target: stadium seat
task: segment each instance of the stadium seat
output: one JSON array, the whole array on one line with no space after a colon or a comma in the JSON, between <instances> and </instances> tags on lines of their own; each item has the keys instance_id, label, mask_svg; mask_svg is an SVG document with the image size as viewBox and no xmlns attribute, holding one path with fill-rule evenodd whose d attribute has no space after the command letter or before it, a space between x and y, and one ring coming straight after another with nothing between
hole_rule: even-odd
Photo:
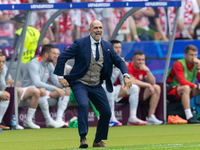
<instances>
[{"instance_id":1,"label":"stadium seat","mask_svg":"<svg viewBox=\"0 0 200 150\"><path fill-rule=\"evenodd\" d=\"M42 47L42 45L39 45L36 50L35 53L35 57L40 56Z\"/></svg>"},{"instance_id":2,"label":"stadium seat","mask_svg":"<svg viewBox=\"0 0 200 150\"><path fill-rule=\"evenodd\" d=\"M7 125L11 125L12 116L14 113L14 105L15 107L14 102L14 87L8 87L7 86L6 91L10 93L10 100L9 107L8 107L3 119L3 122Z\"/></svg>"},{"instance_id":3,"label":"stadium seat","mask_svg":"<svg viewBox=\"0 0 200 150\"><path fill-rule=\"evenodd\" d=\"M167 116L165 117L168 117L170 115L175 115L173 116L177 115L184 119L186 119L186 118L183 106L181 102L173 102L167 101L166 105L167 103ZM166 119L167 121L167 118Z\"/></svg>"},{"instance_id":4,"label":"stadium seat","mask_svg":"<svg viewBox=\"0 0 200 150\"><path fill-rule=\"evenodd\" d=\"M70 44L65 44L67 45L63 48L63 52L64 51L69 47L72 45Z\"/></svg>"},{"instance_id":5,"label":"stadium seat","mask_svg":"<svg viewBox=\"0 0 200 150\"><path fill-rule=\"evenodd\" d=\"M5 55L7 59L11 59L14 53L14 50L16 50L12 47L4 47L2 51Z\"/></svg>"},{"instance_id":6,"label":"stadium seat","mask_svg":"<svg viewBox=\"0 0 200 150\"><path fill-rule=\"evenodd\" d=\"M14 53L14 50L16 50L12 47L4 47L2 51L5 55L6 56L6 60L5 64L8 68L10 64L10 61L9 61L12 57ZM14 61L11 66L10 72L9 73L13 79L15 79L17 66L18 65L17 61ZM21 63L19 76L18 81L21 81L22 75L23 77L23 72L26 66L26 64L22 63Z\"/></svg>"},{"instance_id":7,"label":"stadium seat","mask_svg":"<svg viewBox=\"0 0 200 150\"><path fill-rule=\"evenodd\" d=\"M9 73L13 79L15 79L17 66L18 66L18 62L16 61L15 60L11 66L10 72ZM20 82L23 76L24 69L26 68L26 64L21 62L19 75L18 78L19 83ZM10 61L6 61L5 63L7 67L9 67Z\"/></svg>"}]
</instances>

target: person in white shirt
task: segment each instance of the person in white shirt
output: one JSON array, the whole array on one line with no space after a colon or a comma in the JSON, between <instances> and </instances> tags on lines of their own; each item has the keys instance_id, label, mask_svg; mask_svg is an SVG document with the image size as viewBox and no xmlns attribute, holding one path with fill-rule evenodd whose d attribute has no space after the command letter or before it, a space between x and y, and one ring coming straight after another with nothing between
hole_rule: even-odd
<instances>
[{"instance_id":1,"label":"person in white shirt","mask_svg":"<svg viewBox=\"0 0 200 150\"><path fill-rule=\"evenodd\" d=\"M0 53L0 84L1 82L0 87L0 123L1 123L4 116L9 105L10 99L10 95L6 90L5 92L6 84L5 78L6 72L5 68L4 66L6 65L4 65L6 57L5 56L1 51ZM10 127L6 126L0 124L0 128L2 128L4 130L10 129Z\"/></svg>"},{"instance_id":2,"label":"person in white shirt","mask_svg":"<svg viewBox=\"0 0 200 150\"><path fill-rule=\"evenodd\" d=\"M112 112L111 118L111 122L118 122L117 126L121 126L122 124L116 119L114 110L115 104L115 102L119 102L124 96L128 95L129 97L130 111L129 118L127 124L128 125L146 125L147 123L148 122L139 119L136 115L138 104L138 100L139 90L138 86L134 84L128 89L124 87L123 76L119 69L118 68L114 66L113 68L113 72L111 77L111 81L112 81L114 87L114 91L111 93L107 92L106 88L103 89L105 90L108 98L111 109L111 114ZM111 42L113 46L114 49L119 56L121 55L122 46L120 41L116 40L112 40ZM118 78L120 79L121 85L118 85L114 86L115 83ZM105 87L105 85L102 86Z\"/></svg>"},{"instance_id":3,"label":"person in white shirt","mask_svg":"<svg viewBox=\"0 0 200 150\"><path fill-rule=\"evenodd\" d=\"M65 88L63 88L65 95L63 99L60 95L58 102L58 106L56 118L56 121L62 123L63 121L65 122L65 120L63 120L63 116L65 111L67 108L70 97L71 91L69 87ZM52 63L54 67L56 66L58 57L60 54L60 49L59 51L58 47L55 46L54 48L55 54L53 58L53 59ZM55 84L51 81L51 80L50 78L48 81L48 84L53 85ZM52 92L48 91L47 96L50 95L56 95ZM67 126L67 124L65 123L64 124ZM68 68L67 70L69 71L68 69L70 68L66 67ZM65 70L64 72L66 72L66 69Z\"/></svg>"},{"instance_id":4,"label":"person in white shirt","mask_svg":"<svg viewBox=\"0 0 200 150\"><path fill-rule=\"evenodd\" d=\"M34 129L40 129L40 127L34 123L33 123L32 119L35 113L37 106L38 106L39 96L40 95L39 90L33 87L24 87L26 88L17 87L18 99L18 105L20 102L20 100L26 100L30 99L29 107L28 110L27 114L26 119L23 124L25 128L26 127ZM5 62L6 57L5 56L1 51L0 54L0 78L1 82L0 89L0 123L6 111L9 104L10 96L10 94L4 89L8 86L13 85L14 81L11 77L11 75L8 76L8 80L6 81L5 82L5 78L7 71L7 66L4 64ZM16 127L16 129L23 129L23 127L18 124ZM20 82L18 82L18 87L20 84ZM10 129L8 128L4 128L3 126L3 129ZM0 128L2 128L1 126L0 124Z\"/></svg>"},{"instance_id":5,"label":"person in white shirt","mask_svg":"<svg viewBox=\"0 0 200 150\"><path fill-rule=\"evenodd\" d=\"M118 34L116 38L118 40L122 42L124 41L129 42L134 41L132 40L137 41L139 42L140 40L138 37L135 21L132 16L129 16L124 22L118 32ZM112 8L111 15L111 22L113 29L112 27L113 31L111 32L114 32L114 30L117 25L123 16L127 13L127 9L125 8ZM123 0L119 0L117 1L121 1Z\"/></svg>"},{"instance_id":6,"label":"person in white shirt","mask_svg":"<svg viewBox=\"0 0 200 150\"><path fill-rule=\"evenodd\" d=\"M49 94L50 94L52 98L58 98L61 96L63 99L65 96L65 94L62 88L63 88L58 81L57 77L53 74L53 72L54 68L52 63L50 62L53 62L53 58L55 55L55 50L53 45L49 44L45 45L43 45L40 58L39 56L31 60L28 64L24 72L22 82L22 87L33 86L37 87L40 91L39 105L43 113L44 117L46 121L46 126L48 127L59 128L63 126L64 124L63 120L59 121L54 121L51 117L49 111L49 105L47 99L49 98ZM47 83L47 82L49 78L50 78L54 85L51 85Z\"/></svg>"},{"instance_id":7,"label":"person in white shirt","mask_svg":"<svg viewBox=\"0 0 200 150\"><path fill-rule=\"evenodd\" d=\"M94 10L92 9L79 9L75 11L76 15L76 18L74 22L75 27L76 25L75 32L76 30L76 34L75 38L77 38L75 39L82 38L89 35L89 30L88 30L90 27L90 23L95 20L97 19L96 16L96 14ZM81 2L89 2L92 0L81 0Z\"/></svg>"},{"instance_id":8,"label":"person in white shirt","mask_svg":"<svg viewBox=\"0 0 200 150\"><path fill-rule=\"evenodd\" d=\"M199 19L200 17L199 15L200 11L197 0L182 0L181 2L181 6L179 12L177 28L175 35L175 39L193 39L195 33L195 29L199 23ZM162 28L164 34L169 36L170 38L172 33L174 23L175 15L175 8L173 7L166 7L168 8L159 7L159 12L160 20ZM168 23L167 21L168 19Z\"/></svg>"},{"instance_id":9,"label":"person in white shirt","mask_svg":"<svg viewBox=\"0 0 200 150\"><path fill-rule=\"evenodd\" d=\"M15 30L14 26L10 20L10 18L11 18L20 13L19 10L1 10L0 13L0 41L1 39L4 44L10 43L8 44L11 45L13 44ZM0 0L0 5L7 4L19 4L21 3L20 0Z\"/></svg>"},{"instance_id":10,"label":"person in white shirt","mask_svg":"<svg viewBox=\"0 0 200 150\"><path fill-rule=\"evenodd\" d=\"M97 20L99 20L103 23L104 29L103 39L109 41L111 38L113 30L112 28L111 19L112 8L95 8L94 10L96 14L97 18ZM106 2L109 0L95 0L95 2Z\"/></svg>"}]
</instances>

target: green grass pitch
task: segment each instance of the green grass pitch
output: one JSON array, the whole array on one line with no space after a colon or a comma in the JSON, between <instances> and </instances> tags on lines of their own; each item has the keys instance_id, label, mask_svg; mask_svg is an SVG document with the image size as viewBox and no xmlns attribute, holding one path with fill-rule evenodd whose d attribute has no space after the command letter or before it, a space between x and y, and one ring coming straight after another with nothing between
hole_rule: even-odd
<instances>
[{"instance_id":1,"label":"green grass pitch","mask_svg":"<svg viewBox=\"0 0 200 150\"><path fill-rule=\"evenodd\" d=\"M132 126L112 127L109 129L109 133L108 140L104 141L108 147L103 149L108 150L133 150L137 149L142 150L155 150L159 149L172 150L196 150L200 149L200 125L192 125L187 124L183 125L169 125L147 126ZM52 129L42 128L44 129L36 130L29 129L23 130L15 130L3 131L0 135L0 150L54 150L77 149L79 146L80 142L77 128L68 128ZM88 149L101 149L103 148L92 148L92 144L95 136L96 127L90 127L88 132L87 139L89 147Z\"/></svg>"}]
</instances>

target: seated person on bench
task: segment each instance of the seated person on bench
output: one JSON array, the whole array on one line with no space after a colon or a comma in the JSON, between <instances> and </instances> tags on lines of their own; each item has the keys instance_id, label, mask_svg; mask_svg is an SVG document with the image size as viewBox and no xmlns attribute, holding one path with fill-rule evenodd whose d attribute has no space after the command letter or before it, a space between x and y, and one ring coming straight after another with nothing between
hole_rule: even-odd
<instances>
[{"instance_id":1,"label":"seated person on bench","mask_svg":"<svg viewBox=\"0 0 200 150\"><path fill-rule=\"evenodd\" d=\"M139 86L140 91L139 95L139 99L141 99L144 101L150 100L149 101L149 110L147 118L146 116L147 125L159 125L163 123L160 119L159 121L154 114L158 104L160 97L161 90L160 86L156 84L156 82L155 78L148 67L145 64L145 54L141 51L135 51L132 59L133 61L128 64L128 69L129 73L133 78L133 83ZM143 82L143 78L145 81L147 82Z\"/></svg>"},{"instance_id":2,"label":"seated person on bench","mask_svg":"<svg viewBox=\"0 0 200 150\"><path fill-rule=\"evenodd\" d=\"M197 78L199 83L200 81L200 61L197 57L198 53L198 50L196 46L192 45L189 45L185 47L185 58L177 60L173 65L171 69L168 71L167 84L167 99L171 102L182 102L186 117L188 123L194 124L195 123L200 123L200 121L195 119L192 114L190 106L190 99L200 93L200 84L195 84L195 78Z\"/></svg>"}]
</instances>

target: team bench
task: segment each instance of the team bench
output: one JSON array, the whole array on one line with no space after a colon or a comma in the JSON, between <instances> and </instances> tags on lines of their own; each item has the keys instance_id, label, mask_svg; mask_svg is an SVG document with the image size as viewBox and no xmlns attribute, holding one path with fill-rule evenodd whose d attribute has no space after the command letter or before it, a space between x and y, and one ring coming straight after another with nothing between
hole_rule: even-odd
<instances>
[{"instance_id":1,"label":"team bench","mask_svg":"<svg viewBox=\"0 0 200 150\"><path fill-rule=\"evenodd\" d=\"M115 114L118 120L122 122L123 125L126 125L128 120L129 114L129 108L128 97L126 97L121 100L121 102L116 104L115 109ZM14 114L14 87L9 87L6 89L11 95L11 97L9 107L4 117L3 121L8 125L12 124L11 123L12 114ZM78 107L77 103L71 102L70 101L63 117L64 120L66 121L70 119L75 116L78 116ZM21 101L18 108L18 114L19 124L23 126L23 122L26 118L26 116L29 104L29 101ZM141 119L145 120L145 119L148 114L149 103L148 102L144 102L140 99L137 112L137 116ZM38 106L34 119L33 117L34 122L42 127L45 127L45 120L43 116L42 112ZM57 107L57 101L59 100L50 98L48 100L50 108L50 113L53 119L57 118L56 117ZM89 110L88 115L89 126L96 126L98 120L91 106L89 106ZM163 94L161 91L161 97L155 114L158 119L163 120ZM161 87L162 90L162 83L158 83Z\"/></svg>"}]
</instances>

